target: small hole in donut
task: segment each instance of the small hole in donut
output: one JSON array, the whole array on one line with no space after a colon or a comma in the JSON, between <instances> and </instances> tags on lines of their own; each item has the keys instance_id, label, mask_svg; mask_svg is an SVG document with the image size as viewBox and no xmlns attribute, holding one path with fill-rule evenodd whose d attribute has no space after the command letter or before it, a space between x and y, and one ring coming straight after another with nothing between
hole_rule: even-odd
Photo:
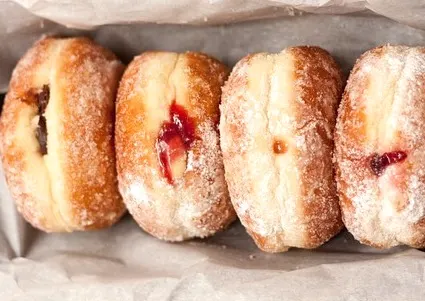
<instances>
[{"instance_id":1,"label":"small hole in donut","mask_svg":"<svg viewBox=\"0 0 425 301\"><path fill-rule=\"evenodd\" d=\"M287 151L287 147L284 141L279 139L275 139L273 143L273 150L275 154L283 154Z\"/></svg>"},{"instance_id":2,"label":"small hole in donut","mask_svg":"<svg viewBox=\"0 0 425 301\"><path fill-rule=\"evenodd\" d=\"M189 115L186 109L182 106L173 101L170 107L169 112L170 120L163 123L160 130L156 143L156 148L161 171L163 175L171 185L174 181L172 170L172 162L183 156L186 156L186 153L196 138L195 133L195 124L193 119Z\"/></svg>"},{"instance_id":3,"label":"small hole in donut","mask_svg":"<svg viewBox=\"0 0 425 301\"><path fill-rule=\"evenodd\" d=\"M38 124L36 131L36 136L40 147L40 151L43 155L47 155L47 130L46 119L44 115L46 109L49 101L50 95L50 90L48 85L44 85L42 89L36 96L37 100L38 114L39 117Z\"/></svg>"},{"instance_id":4,"label":"small hole in donut","mask_svg":"<svg viewBox=\"0 0 425 301\"><path fill-rule=\"evenodd\" d=\"M394 152L389 152L385 153L382 155L380 155L376 153L371 156L370 162L370 166L373 173L377 176L381 176L387 167L393 164L404 161L407 157L407 153L403 151L392 151Z\"/></svg>"}]
</instances>

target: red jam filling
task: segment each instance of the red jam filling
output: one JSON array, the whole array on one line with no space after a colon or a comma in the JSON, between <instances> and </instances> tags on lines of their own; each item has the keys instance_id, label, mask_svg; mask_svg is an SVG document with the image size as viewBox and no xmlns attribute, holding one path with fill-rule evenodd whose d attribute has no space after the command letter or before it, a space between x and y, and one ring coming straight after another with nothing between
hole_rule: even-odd
<instances>
[{"instance_id":1,"label":"red jam filling","mask_svg":"<svg viewBox=\"0 0 425 301\"><path fill-rule=\"evenodd\" d=\"M173 177L171 167L172 161L184 155L196 138L195 133L195 125L193 120L189 115L186 109L182 106L173 101L170 107L169 112L170 120L163 123L160 130L156 143L156 147L161 170L162 174L168 181L171 185L173 182Z\"/></svg>"},{"instance_id":2,"label":"red jam filling","mask_svg":"<svg viewBox=\"0 0 425 301\"><path fill-rule=\"evenodd\" d=\"M394 152L389 152L385 153L381 156L377 154L372 155L370 163L370 166L374 174L378 176L381 176L386 168L391 165L400 162L404 161L407 157L407 153L403 151L392 151Z\"/></svg>"}]
</instances>

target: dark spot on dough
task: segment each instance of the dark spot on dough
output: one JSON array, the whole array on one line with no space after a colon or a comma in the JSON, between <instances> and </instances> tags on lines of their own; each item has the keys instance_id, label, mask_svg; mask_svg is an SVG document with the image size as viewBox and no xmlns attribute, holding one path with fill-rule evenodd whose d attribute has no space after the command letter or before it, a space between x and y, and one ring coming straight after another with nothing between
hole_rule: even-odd
<instances>
[{"instance_id":1,"label":"dark spot on dough","mask_svg":"<svg viewBox=\"0 0 425 301\"><path fill-rule=\"evenodd\" d=\"M282 154L286 152L287 151L287 147L284 141L283 140L275 139L273 145L273 150L275 154Z\"/></svg>"}]
</instances>

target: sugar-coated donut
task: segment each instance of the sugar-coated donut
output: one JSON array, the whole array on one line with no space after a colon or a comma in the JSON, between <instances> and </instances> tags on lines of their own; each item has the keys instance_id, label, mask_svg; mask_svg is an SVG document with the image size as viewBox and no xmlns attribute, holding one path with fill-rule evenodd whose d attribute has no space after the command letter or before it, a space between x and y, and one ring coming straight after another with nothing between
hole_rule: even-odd
<instances>
[{"instance_id":1,"label":"sugar-coated donut","mask_svg":"<svg viewBox=\"0 0 425 301\"><path fill-rule=\"evenodd\" d=\"M223 89L220 126L221 144L227 181L232 202L240 220L259 248L268 252L286 251L289 247L310 248L318 247L340 231L342 225L332 168L333 136L337 107L343 88L342 76L339 68L330 55L321 48L304 46L288 48L277 54L261 53L250 55L244 58L236 65Z\"/></svg>"},{"instance_id":2,"label":"sugar-coated donut","mask_svg":"<svg viewBox=\"0 0 425 301\"><path fill-rule=\"evenodd\" d=\"M221 94L221 87L228 75L228 70L222 63L204 54L191 52L184 53L158 52L146 52L134 59L125 72L120 84L117 101L116 124L116 141L119 187L128 209L136 221L145 231L158 238L170 241L179 241L195 237L206 237L226 227L235 219L235 214L230 202L224 176L222 157L219 145L218 125L219 119L219 105Z\"/></svg>"},{"instance_id":3,"label":"sugar-coated donut","mask_svg":"<svg viewBox=\"0 0 425 301\"><path fill-rule=\"evenodd\" d=\"M343 219L348 230L361 242L375 247L384 248L404 244L419 248L425 247L425 65L425 47L383 46L368 51L357 61L349 78L339 112L335 141L336 145L337 181Z\"/></svg>"},{"instance_id":4,"label":"sugar-coated donut","mask_svg":"<svg viewBox=\"0 0 425 301\"><path fill-rule=\"evenodd\" d=\"M107 227L117 221L126 210L118 191L113 136L114 106L116 91L123 67L114 54L85 38L44 38L36 43L19 62L13 73L0 121L1 149L3 166L10 191L19 211L27 221L37 228L49 232L56 232L92 229Z\"/></svg>"}]
</instances>

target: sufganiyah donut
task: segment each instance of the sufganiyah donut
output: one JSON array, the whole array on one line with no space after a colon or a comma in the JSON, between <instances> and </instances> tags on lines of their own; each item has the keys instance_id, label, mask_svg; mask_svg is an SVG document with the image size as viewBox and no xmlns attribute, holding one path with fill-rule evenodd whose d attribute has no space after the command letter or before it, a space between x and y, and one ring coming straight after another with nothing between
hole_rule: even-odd
<instances>
[{"instance_id":1,"label":"sufganiyah donut","mask_svg":"<svg viewBox=\"0 0 425 301\"><path fill-rule=\"evenodd\" d=\"M196 237L207 237L227 227L236 217L230 201L224 175L223 161L219 145L218 123L219 119L219 106L221 95L221 87L228 75L228 68L218 61L204 54L192 52L181 53L163 52L146 52L134 59L128 67L121 81L117 100L116 141L119 187L128 209L136 221L145 231L158 238L170 241L179 241Z\"/></svg>"},{"instance_id":2,"label":"sufganiyah donut","mask_svg":"<svg viewBox=\"0 0 425 301\"><path fill-rule=\"evenodd\" d=\"M343 87L341 71L331 56L321 48L304 46L288 48L277 54L261 53L250 55L244 58L236 65L223 89L220 129L225 175L233 205L242 223L259 248L268 252L277 252L286 251L289 247L308 248L316 248L328 240L340 231L342 224L333 172L333 138L337 109Z\"/></svg>"},{"instance_id":3,"label":"sufganiyah donut","mask_svg":"<svg viewBox=\"0 0 425 301\"><path fill-rule=\"evenodd\" d=\"M343 219L347 229L361 242L379 248L388 248L403 244L418 248L425 248L425 99L425 47L388 46L368 50L356 63L349 78L339 112L335 141L336 145L337 181Z\"/></svg>"},{"instance_id":4,"label":"sufganiyah donut","mask_svg":"<svg viewBox=\"0 0 425 301\"><path fill-rule=\"evenodd\" d=\"M19 62L13 73L0 121L1 146L2 160L8 186L12 196L16 202L18 210L29 223L42 230L49 232L57 232L103 228L114 224L126 210L118 191L113 132L115 97L123 66L112 53L86 38L44 38L36 43Z\"/></svg>"}]
</instances>

